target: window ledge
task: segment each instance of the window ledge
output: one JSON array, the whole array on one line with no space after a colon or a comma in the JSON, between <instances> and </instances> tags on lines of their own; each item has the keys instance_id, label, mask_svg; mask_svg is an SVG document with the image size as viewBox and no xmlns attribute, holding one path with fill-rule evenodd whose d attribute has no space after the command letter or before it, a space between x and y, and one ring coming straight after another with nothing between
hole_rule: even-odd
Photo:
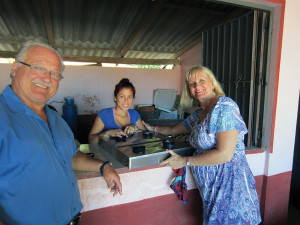
<instances>
[{"instance_id":1,"label":"window ledge","mask_svg":"<svg viewBox=\"0 0 300 225\"><path fill-rule=\"evenodd\" d=\"M245 153L248 154L257 154L265 152L265 150L264 149L254 148L246 148L246 149Z\"/></svg>"}]
</instances>

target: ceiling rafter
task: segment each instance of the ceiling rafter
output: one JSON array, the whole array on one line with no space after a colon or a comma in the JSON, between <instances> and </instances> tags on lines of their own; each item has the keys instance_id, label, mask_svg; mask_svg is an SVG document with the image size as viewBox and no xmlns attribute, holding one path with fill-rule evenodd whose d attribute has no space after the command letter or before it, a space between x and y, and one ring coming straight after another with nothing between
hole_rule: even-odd
<instances>
[{"instance_id":1,"label":"ceiling rafter","mask_svg":"<svg viewBox=\"0 0 300 225\"><path fill-rule=\"evenodd\" d=\"M201 20L200 23L196 25L203 28L200 30L208 29L212 27L216 26L220 24L226 23L234 18L235 18L251 11L252 10L238 8L233 11L228 15L224 16L222 20L214 19L216 20L212 22L208 21L204 21L204 24ZM197 38L196 38L189 43L181 49L175 54L175 58L177 58L184 54L186 52L194 47L202 41L202 37L201 35Z\"/></svg>"},{"instance_id":2,"label":"ceiling rafter","mask_svg":"<svg viewBox=\"0 0 300 225\"><path fill-rule=\"evenodd\" d=\"M66 55L62 55L64 61L85 62L96 62L98 66L103 64L101 63L105 63L126 64L133 64L154 65L161 65L176 64L176 65L180 64L180 61L176 59L149 59L133 58L129 58L109 57L89 57L83 56L85 57ZM15 58L17 52L7 51L0 51L0 57L7 58Z\"/></svg>"},{"instance_id":3,"label":"ceiling rafter","mask_svg":"<svg viewBox=\"0 0 300 225\"><path fill-rule=\"evenodd\" d=\"M44 21L46 29L48 40L48 42L51 46L56 47L55 42L53 31L52 23L51 18L50 10L49 7L48 0L40 0L42 10L44 18Z\"/></svg>"},{"instance_id":4,"label":"ceiling rafter","mask_svg":"<svg viewBox=\"0 0 300 225\"><path fill-rule=\"evenodd\" d=\"M175 59L149 59L129 58L109 57L81 57L66 55L63 56L63 57L65 61L70 61L89 62L95 62L100 64L105 63L125 64L134 64L153 65L157 65L176 64L180 64L179 60Z\"/></svg>"},{"instance_id":5,"label":"ceiling rafter","mask_svg":"<svg viewBox=\"0 0 300 225\"><path fill-rule=\"evenodd\" d=\"M152 1L149 6L143 17L137 25L132 33L126 42L123 48L121 49L120 54L121 58L123 58L131 47L134 42L138 37L140 34L142 29L145 25L149 23L154 16L159 10L162 6L162 0L158 0L156 1Z\"/></svg>"},{"instance_id":6,"label":"ceiling rafter","mask_svg":"<svg viewBox=\"0 0 300 225\"><path fill-rule=\"evenodd\" d=\"M15 58L15 57L17 53L18 52L8 51L0 51L0 57L3 58Z\"/></svg>"},{"instance_id":7,"label":"ceiling rafter","mask_svg":"<svg viewBox=\"0 0 300 225\"><path fill-rule=\"evenodd\" d=\"M211 15L225 16L225 13L222 11L211 10L199 8L195 7L187 6L182 5L173 3L164 3L164 6L170 8L180 9L181 10L192 11L200 13L213 14Z\"/></svg>"},{"instance_id":8,"label":"ceiling rafter","mask_svg":"<svg viewBox=\"0 0 300 225\"><path fill-rule=\"evenodd\" d=\"M0 39L0 43L3 43L16 44L20 45L24 42L20 41L12 40L4 39Z\"/></svg>"},{"instance_id":9,"label":"ceiling rafter","mask_svg":"<svg viewBox=\"0 0 300 225\"><path fill-rule=\"evenodd\" d=\"M18 48L25 41L32 38L43 39L61 52L63 57L67 60L81 62L95 62L99 65L106 62L110 63L143 64L180 64L179 57L201 42L203 30L227 22L240 16L252 10L248 8L237 7L229 4L221 4L208 0L184 0L180 1L174 0L116 0L117 7L110 5L108 9L117 14L123 9L128 9L128 14L121 16L129 21L122 21L124 26L116 25L116 31L110 28L102 29L107 24L93 20L89 21L89 17L81 17L90 23L88 32L92 32L96 29L96 24L101 24L103 35L98 43L96 35L92 33L84 35L80 31L81 26L74 26L74 19L78 13L84 13L75 7L73 7L71 12L66 14L62 21L67 26L65 31L60 30L64 25L56 28L52 27L59 21L57 15L64 13L61 9L52 11L50 6L57 7L63 0L39 0L39 5L33 0L26 4L22 1L13 3L8 0L2 0L0 6L0 17L4 24L4 32L0 40L0 44L2 51L0 49L0 57L15 57ZM84 8L88 12L99 13L105 15L108 5L105 3L99 12L93 12L94 9ZM114 24L119 20L113 15L105 16L108 24ZM144 12L136 25L133 25L134 18L129 15L135 15L140 11ZM118 35L126 39L124 40L117 40L118 32L129 32L130 29L129 38L127 35ZM145 28L151 24L156 28L149 31L145 33ZM34 10L39 10L43 13L39 15L34 15L30 12ZM43 32L39 36L35 36L38 30ZM44 23L35 23L36 18ZM83 5L85 0L77 0ZM37 24L45 27L41 28L37 27ZM155 41L151 42L151 38L155 38ZM158 25L153 24L154 19ZM143 34L144 40L140 40ZM144 41L149 39L151 43ZM88 38L93 36L93 40ZM102 34L97 30L100 36ZM89 6L93 7L93 3ZM123 30L125 26L127 30ZM136 49L132 48L136 45Z\"/></svg>"}]
</instances>

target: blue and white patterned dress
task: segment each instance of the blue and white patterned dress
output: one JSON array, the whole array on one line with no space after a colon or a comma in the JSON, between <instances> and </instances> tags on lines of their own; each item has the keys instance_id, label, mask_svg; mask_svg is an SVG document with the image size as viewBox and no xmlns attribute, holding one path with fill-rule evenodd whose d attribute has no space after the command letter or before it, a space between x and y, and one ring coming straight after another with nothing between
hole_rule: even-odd
<instances>
[{"instance_id":1,"label":"blue and white patterned dress","mask_svg":"<svg viewBox=\"0 0 300 225\"><path fill-rule=\"evenodd\" d=\"M255 179L250 169L246 159L245 153L244 136L247 132L246 126L241 116L237 104L231 99L227 97L219 97L213 109L209 112L204 120L200 123L198 122L200 116L201 108L188 117L182 124L189 130L191 130L190 143L196 150L194 155L198 155L210 151L216 147L216 133L231 130L238 130L239 134L234 156L230 161L220 165L210 166L193 166L192 171L203 201L203 224L216 225L220 225L231 224L235 225L254 224L259 224L261 221L258 197L255 186Z\"/></svg>"}]
</instances>

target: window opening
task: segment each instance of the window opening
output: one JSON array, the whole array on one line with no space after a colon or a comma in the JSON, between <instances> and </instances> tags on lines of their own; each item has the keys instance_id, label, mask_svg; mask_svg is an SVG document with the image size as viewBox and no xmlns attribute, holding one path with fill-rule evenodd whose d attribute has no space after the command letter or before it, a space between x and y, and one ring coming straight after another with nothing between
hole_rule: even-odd
<instances>
[{"instance_id":1,"label":"window opening","mask_svg":"<svg viewBox=\"0 0 300 225\"><path fill-rule=\"evenodd\" d=\"M264 11L258 11L257 10L229 22L206 30L202 33L203 41L203 50L202 64L212 70L221 84L226 95L236 101L240 109L243 118L248 128L248 133L245 139L246 147L261 147L262 144L264 103L266 88L266 80L268 43L268 23L269 13Z\"/></svg>"}]
</instances>

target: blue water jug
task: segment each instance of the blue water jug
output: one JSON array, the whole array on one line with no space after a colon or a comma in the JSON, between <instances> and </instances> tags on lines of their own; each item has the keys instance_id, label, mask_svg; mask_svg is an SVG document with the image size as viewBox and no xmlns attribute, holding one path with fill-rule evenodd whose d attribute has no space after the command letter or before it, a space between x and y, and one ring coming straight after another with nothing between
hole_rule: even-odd
<instances>
[{"instance_id":1,"label":"blue water jug","mask_svg":"<svg viewBox=\"0 0 300 225\"><path fill-rule=\"evenodd\" d=\"M77 131L77 107L74 103L74 97L64 97L64 103L62 107L63 111L63 118L67 123L74 133L75 132Z\"/></svg>"}]
</instances>

